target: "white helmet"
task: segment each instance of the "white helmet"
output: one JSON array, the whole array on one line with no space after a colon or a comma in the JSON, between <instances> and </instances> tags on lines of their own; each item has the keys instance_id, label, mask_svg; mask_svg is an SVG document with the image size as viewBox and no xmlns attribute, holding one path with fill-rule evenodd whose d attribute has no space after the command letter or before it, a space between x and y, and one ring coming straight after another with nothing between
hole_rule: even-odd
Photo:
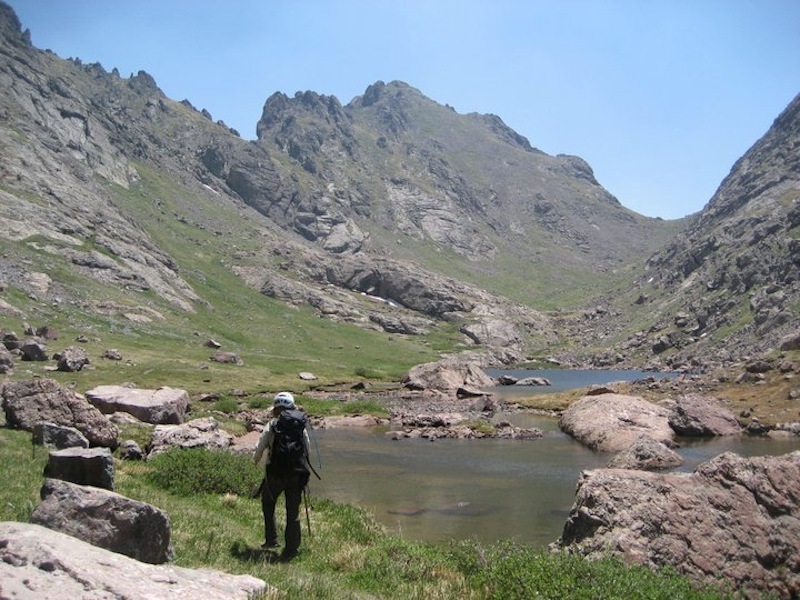
<instances>
[{"instance_id":1,"label":"white helmet","mask_svg":"<svg viewBox=\"0 0 800 600\"><path fill-rule=\"evenodd\" d=\"M295 409L295 404L293 395L289 392L284 391L277 394L274 399L273 406L278 407L289 409Z\"/></svg>"}]
</instances>

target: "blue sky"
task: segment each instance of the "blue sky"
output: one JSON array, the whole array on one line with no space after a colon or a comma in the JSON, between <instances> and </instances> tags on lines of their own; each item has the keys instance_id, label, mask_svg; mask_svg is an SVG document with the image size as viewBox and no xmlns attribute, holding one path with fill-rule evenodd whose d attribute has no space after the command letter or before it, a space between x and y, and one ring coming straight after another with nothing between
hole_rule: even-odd
<instances>
[{"instance_id":1,"label":"blue sky","mask_svg":"<svg viewBox=\"0 0 800 600\"><path fill-rule=\"evenodd\" d=\"M152 75L166 95L176 100L187 99L252 140L264 101L276 90L288 94L308 90L335 96L345 105L376 81L403 80L439 103L452 105L459 113L494 113L543 152L575 154L589 161L599 181L626 206L645 215L674 219L701 210L735 162L765 131L800 90L800 0L225 0L7 0L31 34L34 46L119 70L124 77L143 69Z\"/></svg>"}]
</instances>

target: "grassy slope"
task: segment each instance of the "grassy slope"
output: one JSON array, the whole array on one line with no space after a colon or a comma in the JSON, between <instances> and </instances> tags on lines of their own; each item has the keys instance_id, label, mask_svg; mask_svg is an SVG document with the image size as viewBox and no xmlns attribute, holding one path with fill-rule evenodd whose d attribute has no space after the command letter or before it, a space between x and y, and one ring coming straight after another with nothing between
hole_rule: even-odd
<instances>
[{"instance_id":1,"label":"grassy slope","mask_svg":"<svg viewBox=\"0 0 800 600\"><path fill-rule=\"evenodd\" d=\"M248 264L261 250L260 240L275 233L229 202L214 203L211 195L196 194L161 175L140 165L141 182L127 190L109 184L109 197L121 212L145 227L151 239L178 264L180 275L202 299L193 312L179 310L154 293L116 289L75 273L74 267L56 253L44 251L30 239L18 244L6 242L1 247L29 270L50 272L54 287L71 300L53 304L28 296L10 284L3 293L4 300L25 311L25 318L1 316L0 328L21 333L23 321L36 327L47 323L60 331L60 339L47 344L51 353L73 344L85 347L92 361L91 369L71 374L45 371L53 363L23 363L13 377L22 378L45 374L82 391L102 383L132 382L143 387L171 386L184 388L193 393L237 389L253 390L289 387L302 389L296 373L310 370L324 383L357 380L367 373L371 378L396 380L412 365L434 359L437 351L454 345L453 328L443 328L424 339L393 335L320 319L311 309L295 308L261 295L231 271L233 264ZM208 337L220 342L223 350L237 352L245 362L241 367L208 361L213 351L202 345ZM117 347L125 359L120 362L99 359L103 350ZM149 322L129 320L125 312L151 316ZM114 307L105 314L98 314L97 305ZM74 341L80 334L89 339L85 344Z\"/></svg>"}]
</instances>

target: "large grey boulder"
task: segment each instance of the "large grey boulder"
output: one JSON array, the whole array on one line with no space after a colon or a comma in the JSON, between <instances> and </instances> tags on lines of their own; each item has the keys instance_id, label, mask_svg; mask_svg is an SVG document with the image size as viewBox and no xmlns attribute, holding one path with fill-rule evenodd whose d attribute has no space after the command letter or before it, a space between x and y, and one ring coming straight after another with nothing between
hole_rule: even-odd
<instances>
[{"instance_id":1,"label":"large grey boulder","mask_svg":"<svg viewBox=\"0 0 800 600\"><path fill-rule=\"evenodd\" d=\"M82 370L84 366L90 364L90 360L85 350L81 348L73 346L69 346L59 354L57 365L57 370L64 372L76 372Z\"/></svg>"},{"instance_id":2,"label":"large grey boulder","mask_svg":"<svg viewBox=\"0 0 800 600\"><path fill-rule=\"evenodd\" d=\"M166 513L152 505L127 498L111 491L55 479L46 479L40 491L41 502L31 515L31 522L71 535L99 547L122 554L143 562L158 564L169 561L172 557L170 542L170 523Z\"/></svg>"},{"instance_id":3,"label":"large grey boulder","mask_svg":"<svg viewBox=\"0 0 800 600\"><path fill-rule=\"evenodd\" d=\"M157 425L154 429L147 455L147 459L174 448L205 448L211 450L227 450L234 442L234 436L221 429L218 422L211 416L190 421L180 425Z\"/></svg>"},{"instance_id":4,"label":"large grey boulder","mask_svg":"<svg viewBox=\"0 0 800 600\"><path fill-rule=\"evenodd\" d=\"M34 524L14 522L0 522L0 597L43 600L87 599L104 600L128 599L213 600L247 600L267 590L267 585L263 580L244 575L233 575L206 569L189 569L168 564L160 565L149 564L90 544L75 537Z\"/></svg>"},{"instance_id":5,"label":"large grey boulder","mask_svg":"<svg viewBox=\"0 0 800 600\"><path fill-rule=\"evenodd\" d=\"M45 468L45 476L78 484L104 488L110 490L114 490L114 467L113 458L108 448L86 448L75 447L51 451L48 458L48 463Z\"/></svg>"},{"instance_id":6,"label":"large grey boulder","mask_svg":"<svg viewBox=\"0 0 800 600\"><path fill-rule=\"evenodd\" d=\"M800 592L800 450L787 455L746 458L727 452L701 465L692 473L658 473L634 470L600 469L584 472L579 482L575 500L558 545L561 549L590 558L613 555L629 563L671 567L695 579L718 583L721 576L733 587L742 590L744 597L756 596L751 591L771 592L778 598L797 598Z\"/></svg>"},{"instance_id":7,"label":"large grey boulder","mask_svg":"<svg viewBox=\"0 0 800 600\"><path fill-rule=\"evenodd\" d=\"M697 394L689 394L680 397L672 404L669 417L669 424L677 434L685 436L714 436L737 435L742 434L742 428L734 414L720 405L715 399Z\"/></svg>"},{"instance_id":8,"label":"large grey boulder","mask_svg":"<svg viewBox=\"0 0 800 600\"><path fill-rule=\"evenodd\" d=\"M7 381L1 386L2 405L7 421L10 426L30 431L39 423L46 421L78 429L89 441L91 445L115 448L118 442L119 429L104 415L83 397L68 388L62 386L52 379L34 379L18 382Z\"/></svg>"},{"instance_id":9,"label":"large grey boulder","mask_svg":"<svg viewBox=\"0 0 800 600\"><path fill-rule=\"evenodd\" d=\"M584 396L569 406L561 415L559 425L563 431L590 448L599 451L618 452L629 448L644 433L654 440L670 445L675 435L668 422L669 410L648 402L640 397L617 394L602 394L594 396Z\"/></svg>"},{"instance_id":10,"label":"large grey boulder","mask_svg":"<svg viewBox=\"0 0 800 600\"><path fill-rule=\"evenodd\" d=\"M184 422L186 413L190 404L190 398L187 391L169 387L162 387L156 390L135 388L115 385L100 385L86 392L87 400L105 414L120 412L131 414L141 421L153 424L179 424Z\"/></svg>"},{"instance_id":11,"label":"large grey boulder","mask_svg":"<svg viewBox=\"0 0 800 600\"><path fill-rule=\"evenodd\" d=\"M668 447L664 443L653 440L650 436L643 434L627 449L616 454L607 464L607 468L654 470L668 469L679 466L684 462L682 457L674 450Z\"/></svg>"},{"instance_id":12,"label":"large grey boulder","mask_svg":"<svg viewBox=\"0 0 800 600\"><path fill-rule=\"evenodd\" d=\"M473 389L484 389L494 387L495 383L482 369L477 363L457 357L415 366L402 378L401 382L407 389L447 392L454 392L460 388Z\"/></svg>"}]
</instances>

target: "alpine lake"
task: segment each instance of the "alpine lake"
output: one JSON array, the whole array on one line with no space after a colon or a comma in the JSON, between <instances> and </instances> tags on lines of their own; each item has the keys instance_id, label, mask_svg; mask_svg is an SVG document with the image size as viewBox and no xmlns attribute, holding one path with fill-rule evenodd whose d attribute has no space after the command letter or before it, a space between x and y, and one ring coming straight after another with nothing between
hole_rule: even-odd
<instances>
[{"instance_id":1,"label":"alpine lake","mask_svg":"<svg viewBox=\"0 0 800 600\"><path fill-rule=\"evenodd\" d=\"M311 478L310 493L370 510L384 527L407 538L431 542L453 539L470 539L488 543L508 539L543 547L559 539L572 503L581 471L603 467L613 455L593 452L559 430L557 418L524 412L495 415L494 420L507 420L520 427L535 427L544 431L544 438L533 440L505 440L405 439L394 441L385 435L388 428L337 428L312 431L312 461L322 479ZM742 456L779 455L800 449L800 438L776 439L745 436L676 440L685 463L676 470L688 472L716 455L730 450ZM609 382L670 375L639 371L555 370L487 372L494 377L504 373L518 377L546 377L553 385L535 389L544 393ZM514 386L500 386L493 390L500 399L513 399Z\"/></svg>"}]
</instances>

